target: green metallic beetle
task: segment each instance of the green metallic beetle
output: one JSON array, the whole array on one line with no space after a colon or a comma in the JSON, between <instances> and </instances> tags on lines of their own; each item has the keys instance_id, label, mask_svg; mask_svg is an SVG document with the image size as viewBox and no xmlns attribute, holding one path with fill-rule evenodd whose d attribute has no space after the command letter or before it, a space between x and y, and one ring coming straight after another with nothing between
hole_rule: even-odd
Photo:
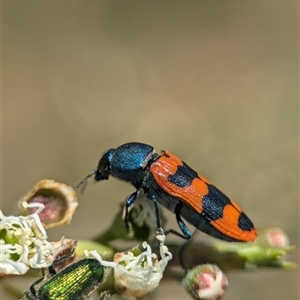
<instances>
[{"instance_id":1,"label":"green metallic beetle","mask_svg":"<svg viewBox=\"0 0 300 300\"><path fill-rule=\"evenodd\" d=\"M85 258L69 265L58 273L52 273L53 276L45 283L37 289L35 288L37 284L44 280L44 277L32 284L29 291L24 293L25 299L32 300L82 300L87 298L99 285L102 281L105 273L105 268L96 258ZM108 294L101 295L99 300L105 299ZM55 269L51 268L52 272Z\"/></svg>"}]
</instances>

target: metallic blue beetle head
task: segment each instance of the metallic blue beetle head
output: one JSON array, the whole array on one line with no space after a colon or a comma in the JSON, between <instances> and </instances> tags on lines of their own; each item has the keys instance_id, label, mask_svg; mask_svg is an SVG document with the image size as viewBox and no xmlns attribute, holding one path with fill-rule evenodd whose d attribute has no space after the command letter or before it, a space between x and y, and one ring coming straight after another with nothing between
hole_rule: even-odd
<instances>
[{"instance_id":1,"label":"metallic blue beetle head","mask_svg":"<svg viewBox=\"0 0 300 300\"><path fill-rule=\"evenodd\" d=\"M108 179L110 175L119 179L129 182L138 189L141 185L142 181L145 170L149 164L153 155L154 151L153 147L149 145L141 143L128 143L122 145L115 149L111 149L104 153L104 154L100 160L97 169L95 173L95 180L98 181Z\"/></svg>"}]
</instances>

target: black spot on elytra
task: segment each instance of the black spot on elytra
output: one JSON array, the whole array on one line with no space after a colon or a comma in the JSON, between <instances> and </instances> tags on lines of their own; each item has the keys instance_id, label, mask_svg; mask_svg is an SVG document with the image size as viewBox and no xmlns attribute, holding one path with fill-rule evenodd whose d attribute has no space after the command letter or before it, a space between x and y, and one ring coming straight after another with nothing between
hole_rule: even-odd
<instances>
[{"instance_id":1,"label":"black spot on elytra","mask_svg":"<svg viewBox=\"0 0 300 300\"><path fill-rule=\"evenodd\" d=\"M215 187L212 185L208 184L208 187L209 193L202 198L202 202L203 208L202 214L206 216L206 218L212 221L222 218L223 218L223 214L225 206L227 205L231 205L231 202L229 198L219 190ZM254 229L254 225L253 224L247 216L242 212L241 212L239 217L237 226L244 231L250 231Z\"/></svg>"},{"instance_id":2,"label":"black spot on elytra","mask_svg":"<svg viewBox=\"0 0 300 300\"><path fill-rule=\"evenodd\" d=\"M209 191L207 195L203 196L202 201L203 210L202 213L211 221L213 221L219 219L223 217L223 213L225 206L231 203L230 199L213 185L207 184L208 186L208 191Z\"/></svg>"},{"instance_id":3,"label":"black spot on elytra","mask_svg":"<svg viewBox=\"0 0 300 300\"><path fill-rule=\"evenodd\" d=\"M193 180L196 178L198 178L198 176L197 172L196 172L183 162L183 164L182 166L178 166L177 169L176 173L173 175L169 175L168 177L168 181L174 184L179 187L187 187L191 185Z\"/></svg>"},{"instance_id":4,"label":"black spot on elytra","mask_svg":"<svg viewBox=\"0 0 300 300\"><path fill-rule=\"evenodd\" d=\"M253 224L247 216L242 212L240 215L238 222L238 227L242 229L244 231L252 231L254 229L254 225Z\"/></svg>"}]
</instances>

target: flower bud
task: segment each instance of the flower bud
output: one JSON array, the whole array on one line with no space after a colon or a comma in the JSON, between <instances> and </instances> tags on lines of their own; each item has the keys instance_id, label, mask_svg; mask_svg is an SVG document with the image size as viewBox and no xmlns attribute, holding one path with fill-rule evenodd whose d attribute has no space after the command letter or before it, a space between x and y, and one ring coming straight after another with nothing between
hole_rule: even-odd
<instances>
[{"instance_id":1,"label":"flower bud","mask_svg":"<svg viewBox=\"0 0 300 300\"><path fill-rule=\"evenodd\" d=\"M207 264L201 265L196 267L189 271L183 281L183 284L188 293L192 296L193 299L210 300L216 300L221 299L225 292L225 290L228 285L228 281L226 277L222 271L215 265Z\"/></svg>"},{"instance_id":2,"label":"flower bud","mask_svg":"<svg viewBox=\"0 0 300 300\"><path fill-rule=\"evenodd\" d=\"M278 227L268 227L261 230L259 230L257 239L256 239L255 243L262 247L280 247L280 248L289 246L289 238L286 232L282 229Z\"/></svg>"}]
</instances>

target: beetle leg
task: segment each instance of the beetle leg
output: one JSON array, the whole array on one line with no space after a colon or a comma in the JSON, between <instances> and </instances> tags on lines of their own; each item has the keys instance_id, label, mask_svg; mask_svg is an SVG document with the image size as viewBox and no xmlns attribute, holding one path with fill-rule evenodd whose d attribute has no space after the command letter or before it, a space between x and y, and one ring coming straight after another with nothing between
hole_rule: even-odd
<instances>
[{"instance_id":1,"label":"beetle leg","mask_svg":"<svg viewBox=\"0 0 300 300\"><path fill-rule=\"evenodd\" d=\"M180 214L181 210L182 204L181 202L178 202L176 206L174 211L178 225L182 232L185 239L189 239L191 238L191 234L190 231L184 222L181 218Z\"/></svg>"},{"instance_id":2,"label":"beetle leg","mask_svg":"<svg viewBox=\"0 0 300 300\"><path fill-rule=\"evenodd\" d=\"M127 232L129 231L129 208L135 201L140 191L138 190L137 190L133 193L126 199L124 209L125 217L124 215L125 223L125 224Z\"/></svg>"},{"instance_id":3,"label":"beetle leg","mask_svg":"<svg viewBox=\"0 0 300 300\"><path fill-rule=\"evenodd\" d=\"M33 300L37 300L39 299L35 296L30 293L32 292L24 292L23 297L24 299ZM26 298L24 298L25 295Z\"/></svg>"},{"instance_id":4,"label":"beetle leg","mask_svg":"<svg viewBox=\"0 0 300 300\"><path fill-rule=\"evenodd\" d=\"M193 233L191 238L189 239L179 248L178 253L179 263L186 272L188 271L188 267L185 265L184 260L184 254L186 250L186 248L190 245L194 238L197 232L197 229L195 229Z\"/></svg>"},{"instance_id":5,"label":"beetle leg","mask_svg":"<svg viewBox=\"0 0 300 300\"><path fill-rule=\"evenodd\" d=\"M148 197L149 195L151 202L152 200L154 205L156 218L157 226L157 234L159 235L163 235L164 233L164 232L161 226L160 219L159 211L156 196L152 194L148 194Z\"/></svg>"},{"instance_id":6,"label":"beetle leg","mask_svg":"<svg viewBox=\"0 0 300 300\"><path fill-rule=\"evenodd\" d=\"M42 277L37 280L31 285L29 291L30 289L30 292L33 296L37 298L37 289L36 291L35 286L39 284L41 281L45 280L45 274L43 269L42 268L43 277Z\"/></svg>"}]
</instances>

